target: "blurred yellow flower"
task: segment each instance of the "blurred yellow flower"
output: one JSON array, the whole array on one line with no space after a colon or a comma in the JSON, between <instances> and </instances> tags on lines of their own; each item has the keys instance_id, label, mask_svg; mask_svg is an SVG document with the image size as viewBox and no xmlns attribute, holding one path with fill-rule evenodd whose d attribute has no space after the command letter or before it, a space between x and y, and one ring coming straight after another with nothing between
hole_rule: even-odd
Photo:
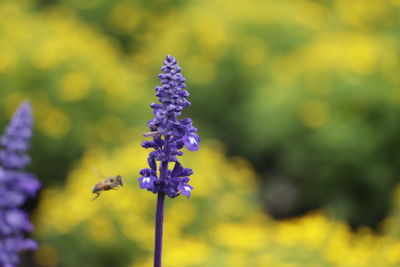
<instances>
[{"instance_id":1,"label":"blurred yellow flower","mask_svg":"<svg viewBox=\"0 0 400 267\"><path fill-rule=\"evenodd\" d=\"M115 232L114 227L112 223L107 217L103 216L99 216L97 217L93 217L88 223L88 230L90 235L92 239L97 241L98 242L104 242L111 243L115 238L116 233Z\"/></svg>"},{"instance_id":2,"label":"blurred yellow flower","mask_svg":"<svg viewBox=\"0 0 400 267\"><path fill-rule=\"evenodd\" d=\"M60 138L64 136L69 131L70 127L70 119L65 113L58 109L54 107L37 105L36 110L37 110L38 124L39 128L49 136L55 138Z\"/></svg>"},{"instance_id":3,"label":"blurred yellow flower","mask_svg":"<svg viewBox=\"0 0 400 267\"><path fill-rule=\"evenodd\" d=\"M10 47L8 47L4 44L0 44L0 73L3 72L7 72L12 70L17 63L18 62L18 58L14 50Z\"/></svg>"},{"instance_id":4,"label":"blurred yellow flower","mask_svg":"<svg viewBox=\"0 0 400 267\"><path fill-rule=\"evenodd\" d=\"M60 82L61 93L61 98L67 101L78 101L84 99L88 95L91 84L89 77L83 72L76 71L65 74L62 78Z\"/></svg>"},{"instance_id":5,"label":"blurred yellow flower","mask_svg":"<svg viewBox=\"0 0 400 267\"><path fill-rule=\"evenodd\" d=\"M132 31L140 23L142 14L140 9L133 1L119 1L112 10L109 17L109 22L112 27L118 32L124 32L128 33Z\"/></svg>"}]
</instances>

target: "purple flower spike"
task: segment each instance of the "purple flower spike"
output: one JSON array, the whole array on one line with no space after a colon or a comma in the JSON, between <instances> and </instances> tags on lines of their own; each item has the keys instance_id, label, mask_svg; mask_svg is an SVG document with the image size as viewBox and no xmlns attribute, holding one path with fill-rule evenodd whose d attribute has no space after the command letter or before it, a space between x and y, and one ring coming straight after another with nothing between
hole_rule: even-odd
<instances>
[{"instance_id":1,"label":"purple flower spike","mask_svg":"<svg viewBox=\"0 0 400 267\"><path fill-rule=\"evenodd\" d=\"M31 232L33 227L29 221L28 214L19 208L28 198L35 196L40 187L40 182L32 175L22 170L31 160L25 153L29 147L29 141L32 135L32 126L33 122L31 105L27 102L24 102L17 111L6 129L4 134L0 139L0 266L15 266L19 263L18 253L27 250L33 250L37 248L36 242L30 239L24 237L24 232Z\"/></svg>"},{"instance_id":2,"label":"purple flower spike","mask_svg":"<svg viewBox=\"0 0 400 267\"><path fill-rule=\"evenodd\" d=\"M31 106L28 102L24 102L21 106L17 111L14 116L7 128L6 127L5 133L0 140L0 144L4 149L0 151L0 160L4 168L15 169L19 169L24 167L30 163L30 157L24 153L29 147L29 140L32 135L32 126L33 122L31 112L32 114Z\"/></svg>"},{"instance_id":3,"label":"purple flower spike","mask_svg":"<svg viewBox=\"0 0 400 267\"><path fill-rule=\"evenodd\" d=\"M183 169L179 162L177 157L183 155L182 148L185 147L190 151L197 151L199 148L200 139L197 134L197 130L192 124L192 120L188 118L179 119L184 108L188 107L191 103L186 98L190 95L186 89L185 79L181 73L181 69L178 65L176 59L172 56L168 54L161 69L164 72L158 75L161 81L161 85L155 88L156 94L160 103L153 103L149 106L153 109L154 118L148 122L148 127L150 131L144 134L145 137L151 137L152 141L144 141L141 145L145 148L151 148L155 150L150 153L148 160L149 166L155 173L147 176L142 173L148 172L148 168L141 171L142 177L138 179L140 188L149 190L154 193L163 192L172 198L181 194L187 196L189 191L180 189L184 187L183 180L176 177L176 171L167 171L158 177L156 173L157 167L157 162L160 162L159 169L161 172L161 165L171 162ZM189 190L193 189L190 185ZM192 171L187 176L193 173Z\"/></svg>"},{"instance_id":4,"label":"purple flower spike","mask_svg":"<svg viewBox=\"0 0 400 267\"><path fill-rule=\"evenodd\" d=\"M148 122L149 132L144 133L145 137L152 138L152 140L142 142L142 147L154 149L149 155L147 161L150 168L145 168L140 171L141 177L138 179L140 188L145 189L154 193L158 193L157 200L155 234L154 267L161 267L163 222L165 194L173 199L181 194L190 198L193 187L187 183L190 181L189 176L194 173L191 169L182 167L178 160L178 156L182 156L184 152L180 151L185 147L190 151L198 151L200 138L197 134L197 130L192 124L192 120L189 118L177 119L181 116L183 109L191 105L187 98L190 95L186 89L185 79L181 73L181 69L178 65L176 59L169 54L164 61L164 64L161 69L163 73L158 75L161 81L161 85L155 88L156 94L160 103L153 103L149 106L153 109L154 118ZM168 168L169 163L175 164L172 170Z\"/></svg>"}]
</instances>

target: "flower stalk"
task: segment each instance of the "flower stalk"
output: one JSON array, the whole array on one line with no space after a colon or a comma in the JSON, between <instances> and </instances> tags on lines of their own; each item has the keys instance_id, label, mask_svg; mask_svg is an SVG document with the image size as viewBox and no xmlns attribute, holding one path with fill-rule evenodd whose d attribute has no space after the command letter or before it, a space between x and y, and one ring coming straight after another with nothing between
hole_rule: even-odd
<instances>
[{"instance_id":1,"label":"flower stalk","mask_svg":"<svg viewBox=\"0 0 400 267\"><path fill-rule=\"evenodd\" d=\"M162 247L163 229L164 213L164 209L165 193L161 192L158 193L157 202L156 212L155 229L155 240L154 261L154 267L161 267L162 265Z\"/></svg>"},{"instance_id":2,"label":"flower stalk","mask_svg":"<svg viewBox=\"0 0 400 267\"><path fill-rule=\"evenodd\" d=\"M161 267L162 265L162 247L163 229L164 215L164 211L165 193L163 192L158 192L157 201L156 211L155 228L155 238L154 261L154 267ZM168 162L162 162L161 164L160 175L160 179L165 178L167 173L168 167Z\"/></svg>"}]
</instances>

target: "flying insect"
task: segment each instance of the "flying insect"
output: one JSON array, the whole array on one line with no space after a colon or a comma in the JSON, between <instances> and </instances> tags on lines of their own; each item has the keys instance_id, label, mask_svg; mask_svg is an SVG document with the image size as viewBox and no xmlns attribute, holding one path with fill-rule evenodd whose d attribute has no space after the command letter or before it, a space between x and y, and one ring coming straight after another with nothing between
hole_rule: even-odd
<instances>
[{"instance_id":1,"label":"flying insect","mask_svg":"<svg viewBox=\"0 0 400 267\"><path fill-rule=\"evenodd\" d=\"M102 191L115 190L120 186L123 186L123 181L122 176L119 175L107 177L103 176L98 170L97 168L93 167L93 170L99 177L104 178L95 184L92 190L92 193L97 195L91 200L93 200L97 199L100 195Z\"/></svg>"}]
</instances>

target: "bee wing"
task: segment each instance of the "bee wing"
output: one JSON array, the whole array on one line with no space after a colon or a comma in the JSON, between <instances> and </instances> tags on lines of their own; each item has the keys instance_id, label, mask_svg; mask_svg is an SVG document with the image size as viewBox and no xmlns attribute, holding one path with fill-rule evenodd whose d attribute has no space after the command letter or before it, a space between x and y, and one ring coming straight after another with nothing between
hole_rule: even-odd
<instances>
[{"instance_id":1,"label":"bee wing","mask_svg":"<svg viewBox=\"0 0 400 267\"><path fill-rule=\"evenodd\" d=\"M95 176L101 179L106 179L106 178L100 171L97 167L93 165L92 168L93 172Z\"/></svg>"}]
</instances>

